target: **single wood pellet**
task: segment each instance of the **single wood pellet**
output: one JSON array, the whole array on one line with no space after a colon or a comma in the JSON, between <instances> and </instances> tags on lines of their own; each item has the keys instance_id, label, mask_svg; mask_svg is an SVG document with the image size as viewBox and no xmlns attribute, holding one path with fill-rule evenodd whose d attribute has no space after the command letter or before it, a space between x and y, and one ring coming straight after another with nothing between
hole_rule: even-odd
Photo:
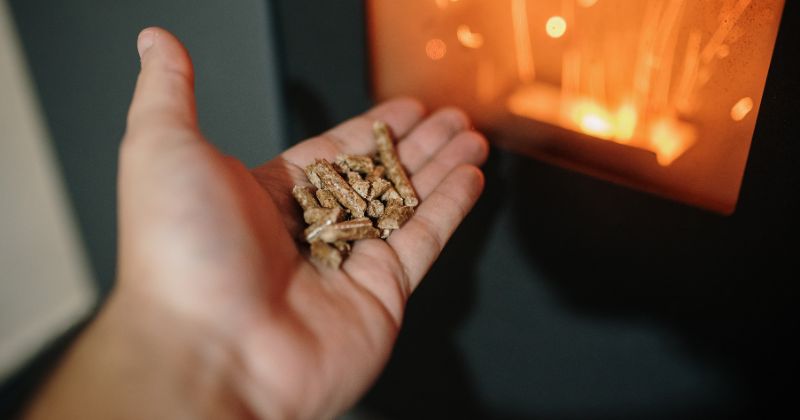
<instances>
[{"instance_id":1,"label":"single wood pellet","mask_svg":"<svg viewBox=\"0 0 800 420\"><path fill-rule=\"evenodd\" d=\"M357 172L364 175L369 175L376 168L372 158L368 156L341 155L336 160L336 164L340 172L346 173L350 171Z\"/></svg>"},{"instance_id":2,"label":"single wood pellet","mask_svg":"<svg viewBox=\"0 0 800 420\"><path fill-rule=\"evenodd\" d=\"M317 199L322 207L327 209L340 208L340 205L333 194L329 191L320 187L315 194Z\"/></svg>"},{"instance_id":3,"label":"single wood pellet","mask_svg":"<svg viewBox=\"0 0 800 420\"><path fill-rule=\"evenodd\" d=\"M410 207L415 207L419 204L419 200L407 175L399 160L391 133L388 126L384 122L376 121L373 127L375 137L379 156L383 165L386 169L386 176L394 185L394 187L404 200L406 205Z\"/></svg>"}]
</instances>

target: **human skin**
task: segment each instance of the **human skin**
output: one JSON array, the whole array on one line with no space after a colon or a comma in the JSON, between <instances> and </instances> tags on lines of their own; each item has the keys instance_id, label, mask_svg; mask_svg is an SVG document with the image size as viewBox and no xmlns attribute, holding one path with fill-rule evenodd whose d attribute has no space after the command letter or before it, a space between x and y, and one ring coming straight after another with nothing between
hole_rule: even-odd
<instances>
[{"instance_id":1,"label":"human skin","mask_svg":"<svg viewBox=\"0 0 800 420\"><path fill-rule=\"evenodd\" d=\"M405 305L453 232L475 203L483 189L483 175L477 167L485 161L489 149L483 136L470 129L470 121L459 109L442 109L428 116L422 105L411 99L395 99L287 150L277 158L253 170L216 150L200 133L195 110L193 71L188 53L174 36L160 28L148 28L139 35L138 45L142 66L119 155L119 254L116 286L98 315L71 348L30 405L26 415L30 419L55 418L105 419L118 418L333 418L354 404L368 389L386 363L400 327ZM319 158L334 159L339 153L364 154L374 152L371 124L376 120L386 121L398 138L398 152L422 201L414 217L387 240L359 240L339 271L309 263L306 246L297 240L303 226L299 208L290 195L294 184L308 185L301 168Z\"/></svg>"}]
</instances>

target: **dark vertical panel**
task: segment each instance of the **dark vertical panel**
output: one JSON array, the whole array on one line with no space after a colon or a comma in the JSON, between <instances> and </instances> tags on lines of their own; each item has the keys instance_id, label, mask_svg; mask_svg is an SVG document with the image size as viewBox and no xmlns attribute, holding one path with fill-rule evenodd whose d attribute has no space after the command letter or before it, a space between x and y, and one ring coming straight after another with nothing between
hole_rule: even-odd
<instances>
[{"instance_id":1,"label":"dark vertical panel","mask_svg":"<svg viewBox=\"0 0 800 420\"><path fill-rule=\"evenodd\" d=\"M308 0L278 0L274 2L281 43L287 106L290 112L289 124L291 140L296 141L319 133L335 124L364 111L370 103L367 91L363 6L361 0L324 1Z\"/></svg>"}]
</instances>

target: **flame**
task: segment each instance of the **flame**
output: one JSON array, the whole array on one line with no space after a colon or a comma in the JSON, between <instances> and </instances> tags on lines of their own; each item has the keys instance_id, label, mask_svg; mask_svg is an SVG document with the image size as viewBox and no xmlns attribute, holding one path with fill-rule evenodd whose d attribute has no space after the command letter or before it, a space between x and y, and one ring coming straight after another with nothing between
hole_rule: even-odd
<instances>
[{"instance_id":1,"label":"flame","mask_svg":"<svg viewBox=\"0 0 800 420\"><path fill-rule=\"evenodd\" d=\"M594 102L586 100L582 100L573 106L572 111L572 121L583 133L607 140L614 140L621 143L628 143L633 139L638 123L639 115L634 106L630 104L626 104L622 106L614 113Z\"/></svg>"},{"instance_id":2,"label":"flame","mask_svg":"<svg viewBox=\"0 0 800 420\"><path fill-rule=\"evenodd\" d=\"M639 115L635 107L631 104L626 104L618 109L616 116L615 139L622 143L628 143L633 139L638 123Z\"/></svg>"},{"instance_id":3,"label":"flame","mask_svg":"<svg viewBox=\"0 0 800 420\"><path fill-rule=\"evenodd\" d=\"M754 0L728 0L720 16L720 23L709 38L703 39L704 34L696 29L691 30L684 41L678 33L689 0L649 1L644 11L643 30L638 50L607 54L603 59L593 58L585 36L578 32L566 43L561 64L561 84L537 82L532 43L536 36L529 20L528 0L509 0L511 4L512 27L518 76L521 84L508 98L507 107L513 114L552 124L604 140L612 141L653 152L661 166L668 166L694 146L698 129L677 115L691 115L698 106L697 93L710 79L714 71L712 60L727 58L731 53L730 38L735 25ZM566 0L560 15L549 16L544 26L547 37L558 39L564 37L576 18L574 7L593 8L600 0ZM485 59L480 62L476 87L477 98L487 104L495 94L493 83L494 69ZM464 47L476 49L484 46L484 35L472 31L467 24L457 26L456 37ZM754 109L753 99L745 96L731 108L731 118L737 122L745 119ZM617 79L614 59L628 60L633 67L633 78L629 84ZM431 60L440 60L446 55L446 46L442 40L430 40L426 49ZM442 10L454 0L436 0ZM616 12L606 7L595 11L607 14Z\"/></svg>"},{"instance_id":4,"label":"flame","mask_svg":"<svg viewBox=\"0 0 800 420\"><path fill-rule=\"evenodd\" d=\"M652 125L650 136L652 147L656 154L658 163L662 166L670 166L676 159L682 155L693 145L696 135L695 130L689 125L675 120L671 118L662 118Z\"/></svg>"},{"instance_id":5,"label":"flame","mask_svg":"<svg viewBox=\"0 0 800 420\"><path fill-rule=\"evenodd\" d=\"M515 115L555 125L603 140L611 141L653 152L660 166L669 166L693 146L697 136L696 128L691 124L670 116L654 116L652 122L646 125L642 112L630 101L623 102L618 108L609 108L597 101L584 97L573 97L566 95L555 85L537 82L520 87L508 98L507 109Z\"/></svg>"},{"instance_id":6,"label":"flame","mask_svg":"<svg viewBox=\"0 0 800 420\"><path fill-rule=\"evenodd\" d=\"M581 101L574 106L572 113L572 120L579 128L583 133L603 139L609 140L613 138L615 130L611 115L602 107L595 103L588 101Z\"/></svg>"}]
</instances>

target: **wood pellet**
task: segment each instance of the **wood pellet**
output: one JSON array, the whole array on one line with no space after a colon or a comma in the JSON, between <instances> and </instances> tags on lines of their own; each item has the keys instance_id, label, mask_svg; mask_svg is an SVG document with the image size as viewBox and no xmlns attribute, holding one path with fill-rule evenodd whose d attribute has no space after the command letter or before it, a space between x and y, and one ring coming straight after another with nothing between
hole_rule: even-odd
<instances>
[{"instance_id":1,"label":"wood pellet","mask_svg":"<svg viewBox=\"0 0 800 420\"><path fill-rule=\"evenodd\" d=\"M379 121L374 124L373 129L377 152L374 156L339 155L333 163L321 158L304 168L307 179L313 187L295 186L292 193L302 210L304 220L308 226L304 231L303 240L310 244L310 253L313 260L332 268L339 268L349 253L354 242L363 239L387 239L393 231L401 228L413 215L419 201L407 174L398 157L390 129L385 123Z\"/></svg>"}]
</instances>

